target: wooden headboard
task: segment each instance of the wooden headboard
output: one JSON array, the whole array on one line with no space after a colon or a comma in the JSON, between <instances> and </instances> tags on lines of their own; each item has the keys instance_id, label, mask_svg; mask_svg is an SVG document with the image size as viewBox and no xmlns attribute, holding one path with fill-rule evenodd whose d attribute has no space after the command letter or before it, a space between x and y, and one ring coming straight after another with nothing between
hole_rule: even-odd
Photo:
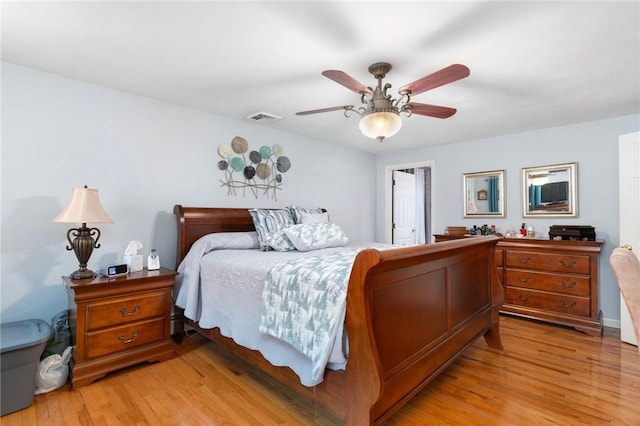
<instances>
[{"instance_id":1,"label":"wooden headboard","mask_svg":"<svg viewBox=\"0 0 640 426\"><path fill-rule=\"evenodd\" d=\"M254 224L251 216L247 208L218 208L184 207L181 205L174 205L174 213L177 219L178 231L176 261L176 267L178 266L189 250L193 243L203 236L207 234L219 232L246 232L255 230Z\"/></svg>"},{"instance_id":2,"label":"wooden headboard","mask_svg":"<svg viewBox=\"0 0 640 426\"><path fill-rule=\"evenodd\" d=\"M205 235L220 232L242 232L255 231L253 220L249 212L249 208L216 208L194 207L184 207L181 205L174 205L174 211L177 221L177 230L178 236L177 240L176 267L177 268L195 241ZM326 208L321 210L326 213Z\"/></svg>"}]
</instances>

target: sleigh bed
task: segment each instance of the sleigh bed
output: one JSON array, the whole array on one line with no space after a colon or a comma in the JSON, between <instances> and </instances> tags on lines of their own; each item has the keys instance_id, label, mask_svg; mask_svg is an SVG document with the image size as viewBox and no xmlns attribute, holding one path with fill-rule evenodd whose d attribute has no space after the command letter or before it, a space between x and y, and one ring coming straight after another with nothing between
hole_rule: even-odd
<instances>
[{"instance_id":1,"label":"sleigh bed","mask_svg":"<svg viewBox=\"0 0 640 426\"><path fill-rule=\"evenodd\" d=\"M236 344L233 339L223 336L219 328L201 328L198 323L184 316L184 310L176 306L176 340L181 341L185 324L226 348L294 390L309 398L344 420L346 426L381 424L455 360L465 349L482 335L491 348L502 349L499 331L499 312L503 299L503 292L495 271L494 252L498 237L489 236L387 250L364 249L356 255L348 282L345 320L348 343L348 359L343 370L326 369L321 383L311 387L302 385L299 376L286 366L275 366L259 352ZM181 263L194 243L206 234L255 231L254 223L247 209L184 207L176 204L174 211L177 221L177 265Z\"/></svg>"}]
</instances>

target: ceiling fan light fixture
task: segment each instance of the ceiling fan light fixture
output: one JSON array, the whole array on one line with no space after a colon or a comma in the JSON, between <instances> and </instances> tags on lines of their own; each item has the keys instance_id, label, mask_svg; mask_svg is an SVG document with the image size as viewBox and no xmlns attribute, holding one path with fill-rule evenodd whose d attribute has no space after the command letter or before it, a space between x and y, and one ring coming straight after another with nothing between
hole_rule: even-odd
<instances>
[{"instance_id":1,"label":"ceiling fan light fixture","mask_svg":"<svg viewBox=\"0 0 640 426\"><path fill-rule=\"evenodd\" d=\"M401 87L398 92L400 96L395 99L386 92L393 86L388 83L383 84L383 80L392 67L390 63L382 62L371 64L368 70L377 79L377 86L373 89L364 85L344 72L337 70L323 70L322 75L360 95L362 106L356 108L352 105L347 105L297 112L296 115L306 115L340 110L344 110L345 117L350 117L352 112L361 116L359 127L364 136L381 141L396 134L402 128L401 112L408 116L417 115L445 119L456 113L456 109L442 106L413 102L412 97L418 94L467 77L471 74L469 68L461 64L453 64Z\"/></svg>"},{"instance_id":2,"label":"ceiling fan light fixture","mask_svg":"<svg viewBox=\"0 0 640 426\"><path fill-rule=\"evenodd\" d=\"M360 131L366 136L373 139L377 139L381 142L386 138L393 136L402 128L402 121L397 110L391 109L392 110L373 111L363 116L360 121L359 126Z\"/></svg>"}]
</instances>

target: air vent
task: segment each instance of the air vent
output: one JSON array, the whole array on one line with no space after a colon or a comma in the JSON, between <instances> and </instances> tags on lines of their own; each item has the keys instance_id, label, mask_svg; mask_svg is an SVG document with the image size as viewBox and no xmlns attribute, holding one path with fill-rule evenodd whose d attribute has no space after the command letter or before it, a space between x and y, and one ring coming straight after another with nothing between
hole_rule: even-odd
<instances>
[{"instance_id":1,"label":"air vent","mask_svg":"<svg viewBox=\"0 0 640 426\"><path fill-rule=\"evenodd\" d=\"M253 113L247 116L247 119L258 122L264 122L269 121L278 120L282 119L282 117L269 113L261 111L259 112Z\"/></svg>"}]
</instances>

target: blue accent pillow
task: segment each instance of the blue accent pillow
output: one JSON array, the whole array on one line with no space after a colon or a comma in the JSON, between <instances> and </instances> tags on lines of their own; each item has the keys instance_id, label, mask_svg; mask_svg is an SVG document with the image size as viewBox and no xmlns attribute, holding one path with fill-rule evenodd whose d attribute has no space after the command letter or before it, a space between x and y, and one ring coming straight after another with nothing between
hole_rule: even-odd
<instances>
[{"instance_id":1,"label":"blue accent pillow","mask_svg":"<svg viewBox=\"0 0 640 426\"><path fill-rule=\"evenodd\" d=\"M292 243L284 232L288 228L283 228L271 234L270 235L267 240L267 245L276 251L295 251L296 247Z\"/></svg>"},{"instance_id":2,"label":"blue accent pillow","mask_svg":"<svg viewBox=\"0 0 640 426\"><path fill-rule=\"evenodd\" d=\"M253 220L256 230L261 251L266 251L273 249L269 243L270 238L277 232L286 227L294 224L293 218L289 209L270 210L266 209L250 209L249 212Z\"/></svg>"},{"instance_id":3,"label":"blue accent pillow","mask_svg":"<svg viewBox=\"0 0 640 426\"><path fill-rule=\"evenodd\" d=\"M349 240L341 228L336 223L313 223L311 224L300 224L291 226L283 229L283 231L298 251L308 251L331 247L337 247L345 245Z\"/></svg>"}]
</instances>

